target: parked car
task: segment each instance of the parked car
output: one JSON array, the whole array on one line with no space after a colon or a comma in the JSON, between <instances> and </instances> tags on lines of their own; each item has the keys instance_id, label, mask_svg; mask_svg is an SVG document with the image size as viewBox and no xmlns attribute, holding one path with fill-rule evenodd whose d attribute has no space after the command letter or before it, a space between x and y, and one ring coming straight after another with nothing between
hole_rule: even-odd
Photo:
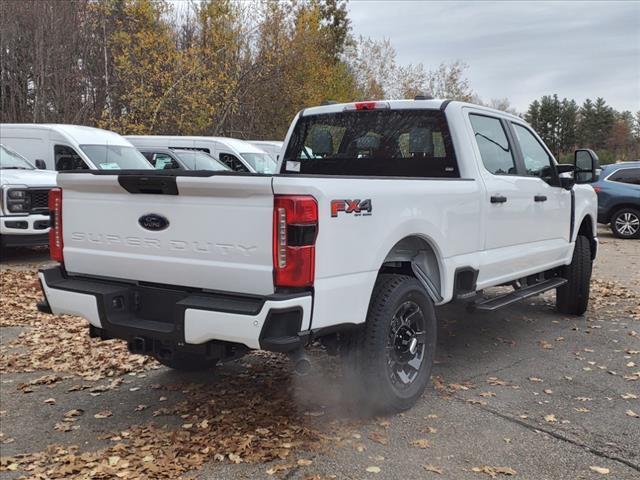
<instances>
[{"instance_id":1,"label":"parked car","mask_svg":"<svg viewBox=\"0 0 640 480\"><path fill-rule=\"evenodd\" d=\"M275 172L276 162L263 150L243 140L222 137L190 136L142 136L130 135L125 138L138 148L159 147L173 149L187 149L204 151L236 172L270 174Z\"/></svg>"},{"instance_id":2,"label":"parked car","mask_svg":"<svg viewBox=\"0 0 640 480\"><path fill-rule=\"evenodd\" d=\"M138 149L156 170L176 169L187 170L201 170L224 171L230 171L230 168L217 160L207 153L199 150L187 150L149 147Z\"/></svg>"},{"instance_id":3,"label":"parked car","mask_svg":"<svg viewBox=\"0 0 640 480\"><path fill-rule=\"evenodd\" d=\"M40 168L61 171L83 169L147 169L151 168L142 155L127 141L122 137L114 132L96 128L74 125L52 124L0 124L0 134L3 144L11 148Z\"/></svg>"},{"instance_id":4,"label":"parked car","mask_svg":"<svg viewBox=\"0 0 640 480\"><path fill-rule=\"evenodd\" d=\"M267 153L277 162L279 159L284 142L280 141L266 141L250 140L248 142L259 148L263 150Z\"/></svg>"},{"instance_id":5,"label":"parked car","mask_svg":"<svg viewBox=\"0 0 640 480\"><path fill-rule=\"evenodd\" d=\"M581 315L587 310L592 264L597 252L596 195L590 185L575 184L594 181L597 156L589 150L577 150L574 165L559 166L539 136L520 118L498 110L460 102L418 100L360 102L307 108L294 117L277 171L282 175L212 175L210 172L96 172L58 175L64 194L57 205L51 257L60 263L39 273L46 300L38 308L58 314L84 315L90 324L90 335L126 339L132 352L155 356L163 364L181 370L213 368L220 361L238 357L251 348L290 353L299 372L309 370L304 348L318 340L332 352L341 352L352 384L360 387L361 401L377 410L397 411L410 408L428 385L436 348L436 305L465 301L470 309L489 312L548 290L556 290L556 308L563 314ZM485 288L509 285L513 290L485 297ZM54 203L61 190L51 191Z\"/></svg>"},{"instance_id":6,"label":"parked car","mask_svg":"<svg viewBox=\"0 0 640 480\"><path fill-rule=\"evenodd\" d=\"M48 235L50 223L48 205L48 194L50 189L56 185L56 172L38 169L30 162L16 152L0 144L0 246L4 247L27 246L39 246L48 244Z\"/></svg>"},{"instance_id":7,"label":"parked car","mask_svg":"<svg viewBox=\"0 0 640 480\"><path fill-rule=\"evenodd\" d=\"M614 235L619 238L630 239L640 239L640 161L635 161L608 165L603 167L597 182L593 183L593 187L598 197L598 223L609 225Z\"/></svg>"}]
</instances>

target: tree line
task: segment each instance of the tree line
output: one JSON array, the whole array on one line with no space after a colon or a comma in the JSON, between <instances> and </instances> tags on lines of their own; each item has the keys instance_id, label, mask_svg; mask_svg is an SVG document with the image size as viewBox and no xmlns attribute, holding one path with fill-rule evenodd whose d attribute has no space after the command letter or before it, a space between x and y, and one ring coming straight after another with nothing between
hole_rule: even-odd
<instances>
[{"instance_id":1,"label":"tree line","mask_svg":"<svg viewBox=\"0 0 640 480\"><path fill-rule=\"evenodd\" d=\"M224 135L245 138L282 139L294 114L302 108L328 100L345 101L373 98L397 98L429 90L442 96L470 99L472 94L464 74L466 66L458 62L428 71L421 65L398 65L390 42L353 37L345 0L268 0L245 2L226 0L205 0L198 2L169 2L165 0L100 0L76 1L40 0L3 0L0 4L1 53L0 120L4 122L44 122L92 125L128 134Z\"/></svg>"},{"instance_id":2,"label":"tree line","mask_svg":"<svg viewBox=\"0 0 640 480\"><path fill-rule=\"evenodd\" d=\"M579 106L575 100L564 98L560 100L557 95L547 95L531 103L524 117L538 133L559 160L563 162L569 162L576 147L590 148L597 152L602 164L612 163L618 161L640 159L640 110L635 113L628 111L617 111L607 104L603 98L587 99Z\"/></svg>"},{"instance_id":3,"label":"tree line","mask_svg":"<svg viewBox=\"0 0 640 480\"><path fill-rule=\"evenodd\" d=\"M467 66L462 60L427 68L422 64L398 64L391 40L354 37L345 0L211 0L176 2L165 0L1 0L0 13L0 121L66 123L96 126L126 134L216 135L260 139L283 139L292 117L303 108L329 100L342 101L388 98L411 98L420 93L431 93L434 97L471 101L517 114L506 98L483 101L473 90L466 75ZM525 116L559 158L566 159L577 145L597 149L603 162L640 157L640 112L616 112L601 98L581 104L552 95L532 102Z\"/></svg>"}]
</instances>

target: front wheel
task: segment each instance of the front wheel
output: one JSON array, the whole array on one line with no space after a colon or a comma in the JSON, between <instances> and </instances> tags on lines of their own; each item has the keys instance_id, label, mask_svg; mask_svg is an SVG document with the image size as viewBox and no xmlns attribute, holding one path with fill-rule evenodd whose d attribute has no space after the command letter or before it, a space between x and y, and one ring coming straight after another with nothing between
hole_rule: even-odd
<instances>
[{"instance_id":1,"label":"front wheel","mask_svg":"<svg viewBox=\"0 0 640 480\"><path fill-rule=\"evenodd\" d=\"M433 303L422 286L415 278L402 275L379 275L375 285L364 327L352 336L347 357L354 381L358 383L360 398L376 413L403 411L413 406L422 394L429 380L434 359L436 344L437 324Z\"/></svg>"},{"instance_id":2,"label":"front wheel","mask_svg":"<svg viewBox=\"0 0 640 480\"><path fill-rule=\"evenodd\" d=\"M590 241L586 236L579 235L576 239L572 260L571 264L563 267L562 276L567 279L567 283L562 286L557 288L556 299L556 306L561 313L576 315L582 315L586 310L588 305L590 289L590 283L592 268Z\"/></svg>"},{"instance_id":3,"label":"front wheel","mask_svg":"<svg viewBox=\"0 0 640 480\"><path fill-rule=\"evenodd\" d=\"M633 208L624 208L617 211L612 216L610 224L612 232L616 237L624 239L635 239L640 238L640 211Z\"/></svg>"}]
</instances>

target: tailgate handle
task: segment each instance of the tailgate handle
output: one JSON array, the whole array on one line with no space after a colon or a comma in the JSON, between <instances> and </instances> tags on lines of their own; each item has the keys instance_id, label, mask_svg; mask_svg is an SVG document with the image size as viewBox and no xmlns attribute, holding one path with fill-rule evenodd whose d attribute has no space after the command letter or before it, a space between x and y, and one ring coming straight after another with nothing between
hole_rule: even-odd
<instances>
[{"instance_id":1,"label":"tailgate handle","mask_svg":"<svg viewBox=\"0 0 640 480\"><path fill-rule=\"evenodd\" d=\"M179 195L177 187L176 177L170 176L152 176L146 175L142 176L138 175L118 175L118 181L121 186L130 193L135 194L154 194L175 195Z\"/></svg>"}]
</instances>

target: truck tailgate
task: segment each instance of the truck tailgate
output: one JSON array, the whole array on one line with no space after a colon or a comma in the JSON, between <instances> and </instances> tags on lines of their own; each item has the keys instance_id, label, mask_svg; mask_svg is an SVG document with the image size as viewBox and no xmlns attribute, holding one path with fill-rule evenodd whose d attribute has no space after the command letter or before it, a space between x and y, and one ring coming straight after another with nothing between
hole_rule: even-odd
<instances>
[{"instance_id":1,"label":"truck tailgate","mask_svg":"<svg viewBox=\"0 0 640 480\"><path fill-rule=\"evenodd\" d=\"M60 174L57 182L63 190L62 218L65 267L69 273L208 289L218 291L265 295L274 292L272 249L273 193L271 177L214 175L206 177L190 176L160 176L155 178L170 186L167 190L141 189L159 193L136 193L136 184L150 179L149 173L135 175L120 175Z\"/></svg>"}]
</instances>

